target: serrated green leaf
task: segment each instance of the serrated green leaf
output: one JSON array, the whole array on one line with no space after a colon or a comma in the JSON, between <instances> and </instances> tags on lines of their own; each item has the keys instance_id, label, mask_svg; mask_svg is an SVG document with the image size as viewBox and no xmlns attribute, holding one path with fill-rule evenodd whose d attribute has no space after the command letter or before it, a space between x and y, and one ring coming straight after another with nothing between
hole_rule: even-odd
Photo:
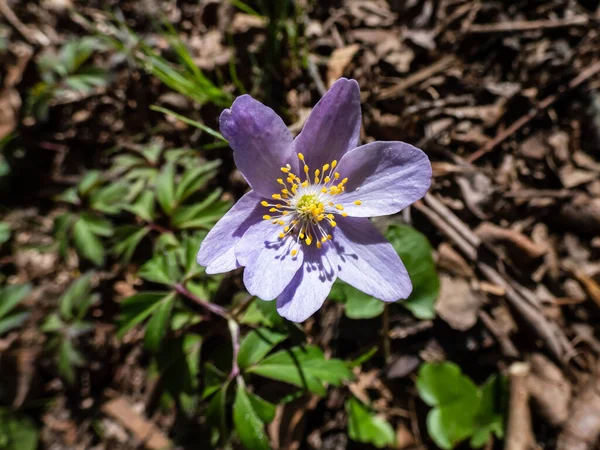
<instances>
[{"instance_id":1,"label":"serrated green leaf","mask_svg":"<svg viewBox=\"0 0 600 450\"><path fill-rule=\"evenodd\" d=\"M123 202L129 190L129 184L122 182L118 182L109 184L106 186L93 192L90 197L90 206L95 210L109 214L115 214L121 211L123 206Z\"/></svg>"},{"instance_id":2,"label":"serrated green leaf","mask_svg":"<svg viewBox=\"0 0 600 450\"><path fill-rule=\"evenodd\" d=\"M113 251L115 255L122 258L123 262L128 263L131 259L136 249L143 238L149 233L150 229L146 227L140 228L133 226L124 226L116 230L115 239L116 243L113 247Z\"/></svg>"},{"instance_id":3,"label":"serrated green leaf","mask_svg":"<svg viewBox=\"0 0 600 450\"><path fill-rule=\"evenodd\" d=\"M259 418L263 423L268 423L272 422L275 416L276 412L276 405L248 391L246 392L254 410Z\"/></svg>"},{"instance_id":4,"label":"serrated green leaf","mask_svg":"<svg viewBox=\"0 0 600 450\"><path fill-rule=\"evenodd\" d=\"M171 219L174 226L181 229L197 228L201 228L212 224L222 217L229 209L230 204L226 202L216 202L222 194L222 189L216 189L202 201L192 206L180 207L176 209Z\"/></svg>"},{"instance_id":5,"label":"serrated green leaf","mask_svg":"<svg viewBox=\"0 0 600 450\"><path fill-rule=\"evenodd\" d=\"M91 287L90 282L93 274L90 272L73 281L61 297L60 302L60 314L63 319L69 320L78 316L78 313L82 306L85 307L87 303L86 301L91 297Z\"/></svg>"},{"instance_id":6,"label":"serrated green leaf","mask_svg":"<svg viewBox=\"0 0 600 450\"><path fill-rule=\"evenodd\" d=\"M175 189L174 185L175 181L175 167L174 163L167 163L163 168L156 180L156 193L158 202L164 212L170 217L176 205L175 193Z\"/></svg>"},{"instance_id":7,"label":"serrated green leaf","mask_svg":"<svg viewBox=\"0 0 600 450\"><path fill-rule=\"evenodd\" d=\"M19 313L16 313L12 315L7 316L0 319L0 335L1 335L11 330L19 327L26 321L30 314L29 312L23 312Z\"/></svg>"},{"instance_id":8,"label":"serrated green leaf","mask_svg":"<svg viewBox=\"0 0 600 450\"><path fill-rule=\"evenodd\" d=\"M146 328L144 338L144 345L146 349L152 352L157 352L161 342L167 331L170 317L176 297L175 293L172 293L161 300L161 304L155 311Z\"/></svg>"},{"instance_id":9,"label":"serrated green leaf","mask_svg":"<svg viewBox=\"0 0 600 450\"><path fill-rule=\"evenodd\" d=\"M129 211L136 215L142 219L148 222L152 222L155 216L155 212L154 208L155 204L154 192L150 191L143 191L140 195L136 202L132 205L125 206L124 208Z\"/></svg>"},{"instance_id":10,"label":"serrated green leaf","mask_svg":"<svg viewBox=\"0 0 600 450\"><path fill-rule=\"evenodd\" d=\"M174 276L173 270L177 270L177 265L174 254L170 253L166 255L162 254L154 255L154 257L143 265L140 269L138 275L146 280L170 286L179 281L177 276Z\"/></svg>"},{"instance_id":11,"label":"serrated green leaf","mask_svg":"<svg viewBox=\"0 0 600 450\"><path fill-rule=\"evenodd\" d=\"M241 323L246 324L250 324L261 325L272 328L282 324L284 319L278 314L276 307L276 302L270 301L265 301L255 298L242 317Z\"/></svg>"},{"instance_id":12,"label":"serrated green leaf","mask_svg":"<svg viewBox=\"0 0 600 450\"><path fill-rule=\"evenodd\" d=\"M247 368L247 372L254 373L269 378L285 382L309 390L318 395L325 395L326 391L324 385L328 383L338 387L342 382L352 378L352 373L341 360L334 359L326 360L321 350L317 347L309 346L305 347L297 347L287 350L283 350L269 356L256 365Z\"/></svg>"},{"instance_id":13,"label":"serrated green leaf","mask_svg":"<svg viewBox=\"0 0 600 450\"><path fill-rule=\"evenodd\" d=\"M102 243L89 227L89 225L84 220L78 219L73 226L73 238L75 246L79 254L80 254L98 266L102 266L104 263L105 252Z\"/></svg>"},{"instance_id":14,"label":"serrated green leaf","mask_svg":"<svg viewBox=\"0 0 600 450\"><path fill-rule=\"evenodd\" d=\"M265 432L263 423L254 409L242 382L238 378L238 383L233 408L233 419L236 431L243 445L249 450L270 450L269 441Z\"/></svg>"},{"instance_id":15,"label":"serrated green leaf","mask_svg":"<svg viewBox=\"0 0 600 450\"><path fill-rule=\"evenodd\" d=\"M207 162L199 166L193 167L185 171L178 184L176 189L175 196L179 204L182 204L186 199L199 190L212 178L216 175L215 169L220 165L220 160L214 160L216 161Z\"/></svg>"},{"instance_id":16,"label":"serrated green leaf","mask_svg":"<svg viewBox=\"0 0 600 450\"><path fill-rule=\"evenodd\" d=\"M98 217L86 212L82 212L79 219L84 221L91 232L99 236L108 237L113 235L113 227L111 222L105 219Z\"/></svg>"},{"instance_id":17,"label":"serrated green leaf","mask_svg":"<svg viewBox=\"0 0 600 450\"><path fill-rule=\"evenodd\" d=\"M371 413L367 407L354 397L350 397L346 403L346 411L348 415L348 434L351 439L358 442L371 444L379 448L395 447L396 441L395 432L393 428L386 420Z\"/></svg>"},{"instance_id":18,"label":"serrated green leaf","mask_svg":"<svg viewBox=\"0 0 600 450\"><path fill-rule=\"evenodd\" d=\"M248 333L241 342L238 357L239 368L244 369L259 362L264 357L278 344L287 338L287 335L265 328L260 328L262 329L253 330Z\"/></svg>"},{"instance_id":19,"label":"serrated green leaf","mask_svg":"<svg viewBox=\"0 0 600 450\"><path fill-rule=\"evenodd\" d=\"M117 336L121 338L130 330L135 326L143 321L152 314L155 310L161 306L161 300L171 295L171 292L145 292L139 293L125 299L121 303L121 314L119 321Z\"/></svg>"},{"instance_id":20,"label":"serrated green leaf","mask_svg":"<svg viewBox=\"0 0 600 450\"><path fill-rule=\"evenodd\" d=\"M95 187L99 186L102 182L102 176L100 172L95 170L93 171L88 171L82 178L79 183L77 187L77 192L80 197L86 197Z\"/></svg>"},{"instance_id":21,"label":"serrated green leaf","mask_svg":"<svg viewBox=\"0 0 600 450\"><path fill-rule=\"evenodd\" d=\"M379 316L383 312L385 305L382 301L360 291L345 283L338 280L335 283L329 297L330 299L343 302L345 309L345 314L348 318L355 319L368 319Z\"/></svg>"},{"instance_id":22,"label":"serrated green leaf","mask_svg":"<svg viewBox=\"0 0 600 450\"><path fill-rule=\"evenodd\" d=\"M431 245L423 234L408 226L391 225L385 235L402 259L410 276L413 286L413 291L409 298L401 303L419 319L431 319L435 317L434 306L438 296L440 283L435 266Z\"/></svg>"}]
</instances>

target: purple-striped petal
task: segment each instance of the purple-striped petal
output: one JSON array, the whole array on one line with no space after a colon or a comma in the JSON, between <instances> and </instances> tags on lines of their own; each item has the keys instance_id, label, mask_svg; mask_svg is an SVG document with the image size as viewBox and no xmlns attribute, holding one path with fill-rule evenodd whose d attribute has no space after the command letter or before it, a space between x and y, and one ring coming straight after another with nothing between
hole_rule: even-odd
<instances>
[{"instance_id":1,"label":"purple-striped petal","mask_svg":"<svg viewBox=\"0 0 600 450\"><path fill-rule=\"evenodd\" d=\"M335 261L330 242L320 250L313 246L309 247L303 246L304 256L304 263L291 282L277 298L277 311L283 317L294 322L302 322L316 312L323 304L336 278L335 262L331 262L331 255Z\"/></svg>"},{"instance_id":2,"label":"purple-striped petal","mask_svg":"<svg viewBox=\"0 0 600 450\"><path fill-rule=\"evenodd\" d=\"M236 243L251 226L261 221L264 208L260 205L261 197L251 190L243 196L217 223L203 240L197 256L197 263L207 267L206 272L210 274L227 272L236 269L239 265L236 260L234 249Z\"/></svg>"},{"instance_id":3,"label":"purple-striped petal","mask_svg":"<svg viewBox=\"0 0 600 450\"><path fill-rule=\"evenodd\" d=\"M357 81L341 78L335 82L328 92L324 95L313 109L302 130L295 140L296 151L304 154L306 163L312 170L319 169L326 163L330 163L334 160L340 160L345 153L356 146L359 138L361 123L360 90Z\"/></svg>"},{"instance_id":4,"label":"purple-striped petal","mask_svg":"<svg viewBox=\"0 0 600 450\"><path fill-rule=\"evenodd\" d=\"M235 100L231 108L224 110L220 117L220 128L223 135L228 141L234 152L235 163L253 190L264 197L270 198L272 194L281 191L276 179L281 177L280 168L289 163L295 169L297 165L292 136L282 119L270 108L257 101L248 95L242 95Z\"/></svg>"},{"instance_id":5,"label":"purple-striped petal","mask_svg":"<svg viewBox=\"0 0 600 450\"><path fill-rule=\"evenodd\" d=\"M375 142L357 148L348 152L340 161L338 170L342 179L347 177L346 191L337 198L340 203L344 205L345 212L354 217L371 217L394 214L423 197L429 188L431 183L432 170L430 161L425 153L413 146L402 142ZM353 204L360 200L360 205Z\"/></svg>"},{"instance_id":6,"label":"purple-striped petal","mask_svg":"<svg viewBox=\"0 0 600 450\"><path fill-rule=\"evenodd\" d=\"M408 298L412 290L412 283L405 267L397 253L389 242L381 234L368 219L347 217L338 221L338 225L335 229L333 240L337 253L338 263L338 277L345 282L358 289L383 301L390 302Z\"/></svg>"},{"instance_id":7,"label":"purple-striped petal","mask_svg":"<svg viewBox=\"0 0 600 450\"><path fill-rule=\"evenodd\" d=\"M238 262L245 267L243 278L244 283L249 293L258 297L263 300L272 300L278 296L292 280L303 263L303 254L300 250L296 256L292 256L290 251L295 239L291 236L282 240L277 238L282 228L267 221L263 221L249 228L242 238L236 244L235 251Z\"/></svg>"}]
</instances>

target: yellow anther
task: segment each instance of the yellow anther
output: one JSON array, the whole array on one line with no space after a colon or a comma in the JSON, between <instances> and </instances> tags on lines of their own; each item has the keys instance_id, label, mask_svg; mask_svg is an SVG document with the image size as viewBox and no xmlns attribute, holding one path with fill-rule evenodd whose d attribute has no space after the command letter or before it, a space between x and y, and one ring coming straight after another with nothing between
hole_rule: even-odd
<instances>
[{"instance_id":1,"label":"yellow anther","mask_svg":"<svg viewBox=\"0 0 600 450\"><path fill-rule=\"evenodd\" d=\"M323 172L324 172L328 170L330 166L329 164L325 164L323 167Z\"/></svg>"},{"instance_id":2,"label":"yellow anther","mask_svg":"<svg viewBox=\"0 0 600 450\"><path fill-rule=\"evenodd\" d=\"M330 223L331 227L336 227L337 225L337 223L335 221L331 220Z\"/></svg>"},{"instance_id":3,"label":"yellow anther","mask_svg":"<svg viewBox=\"0 0 600 450\"><path fill-rule=\"evenodd\" d=\"M289 191L287 189L283 189L282 188L281 193L285 195L289 195Z\"/></svg>"},{"instance_id":4,"label":"yellow anther","mask_svg":"<svg viewBox=\"0 0 600 450\"><path fill-rule=\"evenodd\" d=\"M262 206L267 207L269 206L269 203L266 201L262 201L261 204Z\"/></svg>"},{"instance_id":5,"label":"yellow anther","mask_svg":"<svg viewBox=\"0 0 600 450\"><path fill-rule=\"evenodd\" d=\"M272 224L274 224L274 225L278 223L278 219L274 219L273 221L272 219Z\"/></svg>"},{"instance_id":6,"label":"yellow anther","mask_svg":"<svg viewBox=\"0 0 600 450\"><path fill-rule=\"evenodd\" d=\"M312 242L312 238L309 236L308 236L305 241L307 245L309 245L310 246Z\"/></svg>"},{"instance_id":7,"label":"yellow anther","mask_svg":"<svg viewBox=\"0 0 600 450\"><path fill-rule=\"evenodd\" d=\"M334 160L331 165L331 168L334 169L335 169L335 168L337 165L337 160Z\"/></svg>"},{"instance_id":8,"label":"yellow anther","mask_svg":"<svg viewBox=\"0 0 600 450\"><path fill-rule=\"evenodd\" d=\"M322 193L327 193L327 188L325 187L324 186L321 190Z\"/></svg>"},{"instance_id":9,"label":"yellow anther","mask_svg":"<svg viewBox=\"0 0 600 450\"><path fill-rule=\"evenodd\" d=\"M328 183L332 180L331 179L329 176L326 176L324 179L325 182Z\"/></svg>"},{"instance_id":10,"label":"yellow anther","mask_svg":"<svg viewBox=\"0 0 600 450\"><path fill-rule=\"evenodd\" d=\"M282 239L285 237L285 233L283 232L282 232L279 234L279 238Z\"/></svg>"},{"instance_id":11,"label":"yellow anther","mask_svg":"<svg viewBox=\"0 0 600 450\"><path fill-rule=\"evenodd\" d=\"M325 242L327 241L327 237L325 236L323 236L320 241L324 243Z\"/></svg>"},{"instance_id":12,"label":"yellow anther","mask_svg":"<svg viewBox=\"0 0 600 450\"><path fill-rule=\"evenodd\" d=\"M282 220L280 220L276 223L280 225L280 226L284 226L285 224L286 223Z\"/></svg>"},{"instance_id":13,"label":"yellow anther","mask_svg":"<svg viewBox=\"0 0 600 450\"><path fill-rule=\"evenodd\" d=\"M334 175L334 177L336 180L340 178L340 174L337 172L335 172Z\"/></svg>"},{"instance_id":14,"label":"yellow anther","mask_svg":"<svg viewBox=\"0 0 600 450\"><path fill-rule=\"evenodd\" d=\"M319 177L315 177L315 179L314 183L317 184L318 184L320 180Z\"/></svg>"},{"instance_id":15,"label":"yellow anther","mask_svg":"<svg viewBox=\"0 0 600 450\"><path fill-rule=\"evenodd\" d=\"M284 211L283 210L282 215L284 215L284 216L289 214L289 211Z\"/></svg>"},{"instance_id":16,"label":"yellow anther","mask_svg":"<svg viewBox=\"0 0 600 450\"><path fill-rule=\"evenodd\" d=\"M320 170L318 169L316 169L314 173L316 178L317 177L320 175Z\"/></svg>"},{"instance_id":17,"label":"yellow anther","mask_svg":"<svg viewBox=\"0 0 600 450\"><path fill-rule=\"evenodd\" d=\"M263 215L263 219L266 220L270 220L271 218L271 216L269 215Z\"/></svg>"},{"instance_id":18,"label":"yellow anther","mask_svg":"<svg viewBox=\"0 0 600 450\"><path fill-rule=\"evenodd\" d=\"M317 248L319 248L323 247L323 243L322 245L321 242L317 241Z\"/></svg>"},{"instance_id":19,"label":"yellow anther","mask_svg":"<svg viewBox=\"0 0 600 450\"><path fill-rule=\"evenodd\" d=\"M307 181L303 181L305 182L302 182L301 186L303 187L307 187L309 184L309 182Z\"/></svg>"},{"instance_id":20,"label":"yellow anther","mask_svg":"<svg viewBox=\"0 0 600 450\"><path fill-rule=\"evenodd\" d=\"M299 234L299 238L302 239L304 239L305 236L303 232L300 232Z\"/></svg>"},{"instance_id":21,"label":"yellow anther","mask_svg":"<svg viewBox=\"0 0 600 450\"><path fill-rule=\"evenodd\" d=\"M291 255L294 257L296 256L298 251L296 250L298 249L294 249L291 251Z\"/></svg>"},{"instance_id":22,"label":"yellow anther","mask_svg":"<svg viewBox=\"0 0 600 450\"><path fill-rule=\"evenodd\" d=\"M361 205L362 203L362 201L361 200L357 200L353 202L355 205Z\"/></svg>"},{"instance_id":23,"label":"yellow anther","mask_svg":"<svg viewBox=\"0 0 600 450\"><path fill-rule=\"evenodd\" d=\"M272 197L273 199L280 200L282 199L282 196L279 194L273 194Z\"/></svg>"},{"instance_id":24,"label":"yellow anther","mask_svg":"<svg viewBox=\"0 0 600 450\"><path fill-rule=\"evenodd\" d=\"M305 165L303 171L304 169L304 171L307 175L309 171L309 167L306 165Z\"/></svg>"},{"instance_id":25,"label":"yellow anther","mask_svg":"<svg viewBox=\"0 0 600 450\"><path fill-rule=\"evenodd\" d=\"M286 167L281 167L280 170L284 173L289 173L291 169Z\"/></svg>"},{"instance_id":26,"label":"yellow anther","mask_svg":"<svg viewBox=\"0 0 600 450\"><path fill-rule=\"evenodd\" d=\"M271 213L276 212L277 212L277 209L275 208L271 208L270 207L269 212L273 212Z\"/></svg>"},{"instance_id":27,"label":"yellow anther","mask_svg":"<svg viewBox=\"0 0 600 450\"><path fill-rule=\"evenodd\" d=\"M277 182L282 185L283 185L285 184L283 180L284 179L279 178L278 180L277 178Z\"/></svg>"},{"instance_id":28,"label":"yellow anther","mask_svg":"<svg viewBox=\"0 0 600 450\"><path fill-rule=\"evenodd\" d=\"M302 153L298 153L297 155L299 160L303 162L305 161L304 155Z\"/></svg>"},{"instance_id":29,"label":"yellow anther","mask_svg":"<svg viewBox=\"0 0 600 450\"><path fill-rule=\"evenodd\" d=\"M326 217L331 220L335 219L334 218L334 215L332 214L327 214L327 215Z\"/></svg>"},{"instance_id":30,"label":"yellow anther","mask_svg":"<svg viewBox=\"0 0 600 450\"><path fill-rule=\"evenodd\" d=\"M343 218L344 217L348 217L348 213L345 213L345 212L341 214Z\"/></svg>"},{"instance_id":31,"label":"yellow anther","mask_svg":"<svg viewBox=\"0 0 600 450\"><path fill-rule=\"evenodd\" d=\"M288 226L284 227L284 232L287 232L285 233L289 232L290 228L291 227Z\"/></svg>"},{"instance_id":32,"label":"yellow anther","mask_svg":"<svg viewBox=\"0 0 600 450\"><path fill-rule=\"evenodd\" d=\"M339 204L338 203L335 207L337 208L335 209L342 210L344 209L343 205Z\"/></svg>"},{"instance_id":33,"label":"yellow anther","mask_svg":"<svg viewBox=\"0 0 600 450\"><path fill-rule=\"evenodd\" d=\"M332 239L332 235L328 234L327 237L328 240L331 240Z\"/></svg>"},{"instance_id":34,"label":"yellow anther","mask_svg":"<svg viewBox=\"0 0 600 450\"><path fill-rule=\"evenodd\" d=\"M343 179L340 184L342 185L346 183L347 183L348 179L347 177Z\"/></svg>"}]
</instances>

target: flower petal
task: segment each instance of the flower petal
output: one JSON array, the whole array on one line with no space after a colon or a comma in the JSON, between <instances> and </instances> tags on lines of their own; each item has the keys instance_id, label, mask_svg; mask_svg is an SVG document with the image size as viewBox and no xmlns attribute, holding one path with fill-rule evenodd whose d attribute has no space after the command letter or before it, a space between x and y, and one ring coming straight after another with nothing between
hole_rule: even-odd
<instances>
[{"instance_id":1,"label":"flower petal","mask_svg":"<svg viewBox=\"0 0 600 450\"><path fill-rule=\"evenodd\" d=\"M260 204L261 198L255 191L250 191L243 196L217 223L203 240L197 256L198 265L207 266L206 272L210 274L226 272L239 268L233 249L237 240L242 237L249 227L261 221L264 208Z\"/></svg>"},{"instance_id":2,"label":"flower petal","mask_svg":"<svg viewBox=\"0 0 600 450\"><path fill-rule=\"evenodd\" d=\"M292 135L281 118L270 108L257 101L248 95L242 95L235 100L231 108L223 111L220 117L220 128L223 135L228 141L234 152L235 163L248 182L252 189L264 197L270 198L273 193L279 192L280 188L276 181L281 175L280 168L286 164L292 164L293 168L297 167L297 160L295 156Z\"/></svg>"},{"instance_id":3,"label":"flower petal","mask_svg":"<svg viewBox=\"0 0 600 450\"><path fill-rule=\"evenodd\" d=\"M347 217L338 222L332 241L336 247L338 259L338 275L340 279L358 289L383 301L390 302L408 298L412 290L412 284L407 271L399 256L392 246L368 219Z\"/></svg>"},{"instance_id":4,"label":"flower petal","mask_svg":"<svg viewBox=\"0 0 600 450\"><path fill-rule=\"evenodd\" d=\"M277 298L277 310L282 317L294 322L302 322L316 312L323 304L336 278L335 264L331 263L331 256L335 260L332 247L329 243L319 250L315 246L309 247L303 246L304 256L304 263L291 282ZM327 247L331 248L327 252Z\"/></svg>"},{"instance_id":5,"label":"flower petal","mask_svg":"<svg viewBox=\"0 0 600 450\"><path fill-rule=\"evenodd\" d=\"M340 162L339 169L342 179L347 177L346 192L338 196L339 200L344 206L345 212L354 217L370 217L394 214L423 197L430 187L432 171L431 164L426 154L413 146L402 142L375 142L357 148L347 153ZM362 202L359 206L353 203L356 201Z\"/></svg>"},{"instance_id":6,"label":"flower petal","mask_svg":"<svg viewBox=\"0 0 600 450\"><path fill-rule=\"evenodd\" d=\"M313 170L322 167L325 163L330 163L334 160L340 160L345 153L357 145L359 137L361 124L360 90L357 81L341 78L335 82L328 92L324 95L313 109L302 130L295 140L295 147L296 151L304 154L307 165Z\"/></svg>"},{"instance_id":7,"label":"flower petal","mask_svg":"<svg viewBox=\"0 0 600 450\"><path fill-rule=\"evenodd\" d=\"M276 298L291 281L302 264L304 254L300 252L295 256L290 255L290 247L296 242L292 236L282 240L278 238L281 228L264 219L262 222L252 226L236 244L235 251L238 262L245 267L243 278L244 283L249 293L267 301Z\"/></svg>"}]
</instances>

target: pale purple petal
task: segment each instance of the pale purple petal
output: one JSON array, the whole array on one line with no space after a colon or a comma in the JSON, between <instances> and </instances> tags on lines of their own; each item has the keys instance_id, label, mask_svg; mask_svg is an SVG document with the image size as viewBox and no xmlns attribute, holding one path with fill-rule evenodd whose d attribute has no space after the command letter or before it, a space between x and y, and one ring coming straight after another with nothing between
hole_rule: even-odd
<instances>
[{"instance_id":1,"label":"pale purple petal","mask_svg":"<svg viewBox=\"0 0 600 450\"><path fill-rule=\"evenodd\" d=\"M260 222L265 209L260 205L261 197L251 190L243 196L217 223L203 240L197 256L198 265L207 266L206 272L210 274L227 272L239 267L233 250L237 240L241 238L250 226Z\"/></svg>"},{"instance_id":2,"label":"pale purple petal","mask_svg":"<svg viewBox=\"0 0 600 450\"><path fill-rule=\"evenodd\" d=\"M426 154L420 150L408 144L401 142L375 142L357 148L348 152L340 161L338 170L342 179L347 177L346 191L335 199L344 205L345 212L354 217L371 217L394 214L423 197L430 187L432 171L431 164ZM358 199L363 203L359 206L354 204Z\"/></svg>"},{"instance_id":3,"label":"pale purple petal","mask_svg":"<svg viewBox=\"0 0 600 450\"><path fill-rule=\"evenodd\" d=\"M277 311L283 317L294 322L302 322L316 312L323 304L336 278L335 257L331 243L326 243L322 249L317 249L314 245L310 247L303 246L304 258L304 263L291 282L277 298Z\"/></svg>"},{"instance_id":4,"label":"pale purple petal","mask_svg":"<svg viewBox=\"0 0 600 450\"><path fill-rule=\"evenodd\" d=\"M224 110L220 117L220 130L229 143L234 152L234 159L237 167L245 177L252 189L264 197L270 198L273 193L279 192L281 188L276 181L281 175L280 168L289 163L295 170L297 163L292 136L282 119L270 108L257 101L248 95L242 95L235 100L231 108Z\"/></svg>"},{"instance_id":5,"label":"pale purple petal","mask_svg":"<svg viewBox=\"0 0 600 450\"><path fill-rule=\"evenodd\" d=\"M263 221L251 227L237 243L235 249L237 259L240 264L245 267L243 278L244 283L249 293L258 297L263 300L272 300L280 294L291 281L302 264L304 254L300 251L296 256L292 256L290 251L295 239L291 236L282 240L277 238L282 228L267 221Z\"/></svg>"},{"instance_id":6,"label":"pale purple petal","mask_svg":"<svg viewBox=\"0 0 600 450\"><path fill-rule=\"evenodd\" d=\"M312 170L320 168L325 164L340 159L348 151L357 146L359 137L361 124L360 89L356 81L342 78L335 82L328 92L324 95L313 109L302 130L295 140L295 146L296 152L303 153L307 164Z\"/></svg>"},{"instance_id":7,"label":"pale purple petal","mask_svg":"<svg viewBox=\"0 0 600 450\"><path fill-rule=\"evenodd\" d=\"M337 251L338 261L338 277L345 282L358 289L383 301L390 302L408 298L412 290L412 283L405 267L397 253L389 242L381 234L368 219L347 217L339 220L333 236L333 242Z\"/></svg>"}]
</instances>

